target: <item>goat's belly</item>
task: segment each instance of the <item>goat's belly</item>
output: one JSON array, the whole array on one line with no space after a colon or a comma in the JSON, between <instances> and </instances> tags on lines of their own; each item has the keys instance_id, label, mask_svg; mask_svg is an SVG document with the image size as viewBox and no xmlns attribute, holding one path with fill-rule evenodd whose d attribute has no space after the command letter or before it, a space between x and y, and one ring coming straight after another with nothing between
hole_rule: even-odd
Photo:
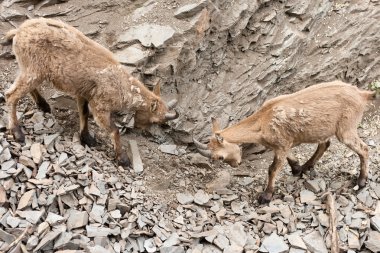
<instances>
[{"instance_id":1,"label":"goat's belly","mask_svg":"<svg viewBox=\"0 0 380 253\"><path fill-rule=\"evenodd\" d=\"M303 143L321 143L325 142L331 138L333 135L334 137L334 132L328 131L322 131L324 132L314 133L308 133L306 132L302 134L302 133L297 134L295 137L293 143L295 144L292 146L296 146Z\"/></svg>"}]
</instances>

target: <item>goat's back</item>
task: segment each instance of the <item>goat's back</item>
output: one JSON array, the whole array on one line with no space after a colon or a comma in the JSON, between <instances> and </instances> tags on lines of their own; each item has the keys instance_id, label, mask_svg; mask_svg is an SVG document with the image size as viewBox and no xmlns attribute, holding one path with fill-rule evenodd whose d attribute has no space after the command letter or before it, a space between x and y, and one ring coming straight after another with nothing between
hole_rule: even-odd
<instances>
[{"instance_id":1,"label":"goat's back","mask_svg":"<svg viewBox=\"0 0 380 253\"><path fill-rule=\"evenodd\" d=\"M30 68L32 65L37 64L39 70L45 68L54 73L57 68L74 70L77 68L97 68L111 64L119 64L111 52L96 42L88 38L77 29L58 20L39 18L25 21L17 30L13 39L13 49L21 68L26 67Z\"/></svg>"},{"instance_id":2,"label":"goat's back","mask_svg":"<svg viewBox=\"0 0 380 253\"><path fill-rule=\"evenodd\" d=\"M279 135L292 140L296 144L307 142L320 142L325 140L341 131L350 131L357 128L362 116L368 101L373 98L374 93L362 90L354 86L338 81L333 82L318 84L288 95L283 95L267 101L262 107L256 115L261 119L261 125L263 129L267 128L267 136L275 132Z\"/></svg>"}]
</instances>

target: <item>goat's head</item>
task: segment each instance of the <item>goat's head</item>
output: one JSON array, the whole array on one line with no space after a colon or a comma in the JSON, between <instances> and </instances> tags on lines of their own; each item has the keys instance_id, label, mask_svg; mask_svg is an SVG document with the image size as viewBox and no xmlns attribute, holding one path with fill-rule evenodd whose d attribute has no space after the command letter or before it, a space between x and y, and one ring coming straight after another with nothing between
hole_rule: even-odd
<instances>
[{"instance_id":1,"label":"goat's head","mask_svg":"<svg viewBox=\"0 0 380 253\"><path fill-rule=\"evenodd\" d=\"M200 154L215 160L221 160L227 163L233 167L237 167L241 163L241 159L242 153L240 147L236 144L225 141L220 132L219 125L216 119L213 118L212 121L213 126L212 131L213 129L213 135L210 139L208 144L203 144L198 141L194 139L193 140Z\"/></svg>"},{"instance_id":2,"label":"goat's head","mask_svg":"<svg viewBox=\"0 0 380 253\"><path fill-rule=\"evenodd\" d=\"M172 110L178 101L174 99L167 103L167 104L161 99L160 94L160 86L159 81L154 87L153 92L149 92L149 94L146 100L146 106L141 107L140 109L136 111L135 118L135 126L141 128L145 128L155 123L159 124L178 118L178 114L176 110Z\"/></svg>"}]
</instances>

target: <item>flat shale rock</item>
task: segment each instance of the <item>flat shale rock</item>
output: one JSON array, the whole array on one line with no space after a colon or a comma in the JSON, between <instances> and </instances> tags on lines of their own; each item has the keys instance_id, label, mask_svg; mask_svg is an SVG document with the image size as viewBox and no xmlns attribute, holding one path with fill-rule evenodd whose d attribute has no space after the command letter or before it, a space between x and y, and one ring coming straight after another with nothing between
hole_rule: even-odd
<instances>
[{"instance_id":1,"label":"flat shale rock","mask_svg":"<svg viewBox=\"0 0 380 253\"><path fill-rule=\"evenodd\" d=\"M181 246L173 246L169 247L161 247L160 249L160 253L185 253L185 251L183 247Z\"/></svg>"},{"instance_id":2,"label":"flat shale rock","mask_svg":"<svg viewBox=\"0 0 380 253\"><path fill-rule=\"evenodd\" d=\"M171 38L175 34L175 30L169 26L163 26L155 24L143 24L135 26L130 28L125 32L121 34L119 38L119 42L124 43L131 43L137 40L145 47L149 47L153 46L157 48L163 46L165 42Z\"/></svg>"},{"instance_id":3,"label":"flat shale rock","mask_svg":"<svg viewBox=\"0 0 380 253\"><path fill-rule=\"evenodd\" d=\"M31 190L23 194L24 195L20 198L19 203L17 208L18 210L22 210L31 204L32 200L33 195L34 197L35 192L34 188L33 190Z\"/></svg>"},{"instance_id":4,"label":"flat shale rock","mask_svg":"<svg viewBox=\"0 0 380 253\"><path fill-rule=\"evenodd\" d=\"M178 155L179 154L177 148L177 146L172 144L163 144L159 146L161 152L174 155Z\"/></svg>"},{"instance_id":5,"label":"flat shale rock","mask_svg":"<svg viewBox=\"0 0 380 253\"><path fill-rule=\"evenodd\" d=\"M303 240L309 251L313 253L328 253L328 251L323 238L318 231L315 231L303 237Z\"/></svg>"},{"instance_id":6,"label":"flat shale rock","mask_svg":"<svg viewBox=\"0 0 380 253\"><path fill-rule=\"evenodd\" d=\"M0 230L0 237L1 241L5 242L9 244L13 242L16 238L15 236L1 229Z\"/></svg>"},{"instance_id":7,"label":"flat shale rock","mask_svg":"<svg viewBox=\"0 0 380 253\"><path fill-rule=\"evenodd\" d=\"M207 203L210 199L210 196L202 190L198 190L194 196L194 202L199 205L203 205Z\"/></svg>"},{"instance_id":8,"label":"flat shale rock","mask_svg":"<svg viewBox=\"0 0 380 253\"><path fill-rule=\"evenodd\" d=\"M288 234L287 238L289 242L292 247L300 249L307 250L307 248L304 242L301 237L297 234L294 233L289 235Z\"/></svg>"},{"instance_id":9,"label":"flat shale rock","mask_svg":"<svg viewBox=\"0 0 380 253\"><path fill-rule=\"evenodd\" d=\"M373 252L380 252L380 233L376 231L370 231L368 235L367 241L365 241L365 247Z\"/></svg>"},{"instance_id":10,"label":"flat shale rock","mask_svg":"<svg viewBox=\"0 0 380 253\"><path fill-rule=\"evenodd\" d=\"M53 230L49 232L45 235L44 236L34 250L34 252L38 252L39 249L41 249L49 243L53 242L55 238L56 238L64 231L66 227L64 226L60 226L53 229Z\"/></svg>"},{"instance_id":11,"label":"flat shale rock","mask_svg":"<svg viewBox=\"0 0 380 253\"><path fill-rule=\"evenodd\" d=\"M176 195L177 199L180 204L185 205L192 203L194 201L194 197L189 193L177 193Z\"/></svg>"},{"instance_id":12,"label":"flat shale rock","mask_svg":"<svg viewBox=\"0 0 380 253\"><path fill-rule=\"evenodd\" d=\"M47 135L44 136L44 144L46 148L46 149L50 149L49 148L53 143L55 140L59 135L58 132L57 134Z\"/></svg>"},{"instance_id":13,"label":"flat shale rock","mask_svg":"<svg viewBox=\"0 0 380 253\"><path fill-rule=\"evenodd\" d=\"M268 237L264 238L264 239L262 243L262 247L263 247L270 253L284 253L288 251L289 250L289 246L284 242L284 240L275 233L273 233Z\"/></svg>"},{"instance_id":14,"label":"flat shale rock","mask_svg":"<svg viewBox=\"0 0 380 253\"><path fill-rule=\"evenodd\" d=\"M122 63L127 64L134 66L138 66L139 65L146 60L150 53L150 52L139 45L133 45L131 46L126 48L122 50L115 53L116 58Z\"/></svg>"},{"instance_id":15,"label":"flat shale rock","mask_svg":"<svg viewBox=\"0 0 380 253\"><path fill-rule=\"evenodd\" d=\"M46 178L47 173L50 167L50 162L48 161L44 161L40 166L38 169L37 176L36 174L36 179L42 179Z\"/></svg>"},{"instance_id":16,"label":"flat shale rock","mask_svg":"<svg viewBox=\"0 0 380 253\"><path fill-rule=\"evenodd\" d=\"M86 211L79 211L72 209L69 212L69 216L67 222L67 226L68 230L72 230L73 229L82 227L88 224L89 215L88 214Z\"/></svg>"},{"instance_id":17,"label":"flat shale rock","mask_svg":"<svg viewBox=\"0 0 380 253\"><path fill-rule=\"evenodd\" d=\"M129 144L132 156L132 166L135 172L137 173L141 173L143 170L143 164L138 147L137 142L134 140L129 140Z\"/></svg>"},{"instance_id":18,"label":"flat shale rock","mask_svg":"<svg viewBox=\"0 0 380 253\"><path fill-rule=\"evenodd\" d=\"M30 150L32 158L34 162L34 163L39 164L42 162L42 148L40 143L33 143L31 146Z\"/></svg>"},{"instance_id":19,"label":"flat shale rock","mask_svg":"<svg viewBox=\"0 0 380 253\"><path fill-rule=\"evenodd\" d=\"M189 18L190 17L201 11L202 9L206 7L207 3L208 2L204 0L200 1L201 2L186 5L179 8L178 9L175 13L174 16L179 19Z\"/></svg>"},{"instance_id":20,"label":"flat shale rock","mask_svg":"<svg viewBox=\"0 0 380 253\"><path fill-rule=\"evenodd\" d=\"M359 233L357 231L353 230L349 230L347 234L348 236L348 247L351 249L360 249L360 244Z\"/></svg>"},{"instance_id":21,"label":"flat shale rock","mask_svg":"<svg viewBox=\"0 0 380 253\"><path fill-rule=\"evenodd\" d=\"M40 219L44 212L45 211L16 211L16 215L17 214L21 217L26 219L28 221L33 224L37 224L37 223Z\"/></svg>"},{"instance_id":22,"label":"flat shale rock","mask_svg":"<svg viewBox=\"0 0 380 253\"><path fill-rule=\"evenodd\" d=\"M6 191L5 189L1 184L0 186L0 206L4 205L8 200L6 195Z\"/></svg>"},{"instance_id":23,"label":"flat shale rock","mask_svg":"<svg viewBox=\"0 0 380 253\"><path fill-rule=\"evenodd\" d=\"M370 219L370 223L373 228L378 232L380 232L380 215L378 214L374 216Z\"/></svg>"},{"instance_id":24,"label":"flat shale rock","mask_svg":"<svg viewBox=\"0 0 380 253\"><path fill-rule=\"evenodd\" d=\"M300 193L300 197L301 203L309 203L316 199L316 195L312 192L308 190L302 190Z\"/></svg>"},{"instance_id":25,"label":"flat shale rock","mask_svg":"<svg viewBox=\"0 0 380 253\"><path fill-rule=\"evenodd\" d=\"M230 228L226 231L226 235L230 241L231 245L236 245L242 248L246 245L248 238L247 234L244 230L244 226L240 223L236 223L231 226L228 227Z\"/></svg>"},{"instance_id":26,"label":"flat shale rock","mask_svg":"<svg viewBox=\"0 0 380 253\"><path fill-rule=\"evenodd\" d=\"M111 229L110 228L102 227L98 227L90 225L88 225L87 227L86 225L87 236L90 237L103 237L107 236L111 233Z\"/></svg>"}]
</instances>

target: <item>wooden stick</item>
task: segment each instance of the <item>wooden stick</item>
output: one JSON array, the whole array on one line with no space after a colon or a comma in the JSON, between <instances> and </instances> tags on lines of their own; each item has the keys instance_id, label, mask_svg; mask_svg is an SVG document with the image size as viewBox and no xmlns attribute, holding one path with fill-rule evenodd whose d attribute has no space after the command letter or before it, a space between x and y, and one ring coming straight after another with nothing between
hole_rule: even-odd
<instances>
[{"instance_id":1,"label":"wooden stick","mask_svg":"<svg viewBox=\"0 0 380 253\"><path fill-rule=\"evenodd\" d=\"M337 229L336 230L337 223L336 210L334 198L331 192L326 192L322 197L326 196L327 202L326 200L327 210L328 210L330 215L329 218L329 231L331 238L331 253L338 253L340 252L339 245Z\"/></svg>"},{"instance_id":2,"label":"wooden stick","mask_svg":"<svg viewBox=\"0 0 380 253\"><path fill-rule=\"evenodd\" d=\"M22 234L9 245L8 246L4 251L4 252L8 252L11 248L18 244L24 237L29 230L31 226L30 225L26 227Z\"/></svg>"}]
</instances>

